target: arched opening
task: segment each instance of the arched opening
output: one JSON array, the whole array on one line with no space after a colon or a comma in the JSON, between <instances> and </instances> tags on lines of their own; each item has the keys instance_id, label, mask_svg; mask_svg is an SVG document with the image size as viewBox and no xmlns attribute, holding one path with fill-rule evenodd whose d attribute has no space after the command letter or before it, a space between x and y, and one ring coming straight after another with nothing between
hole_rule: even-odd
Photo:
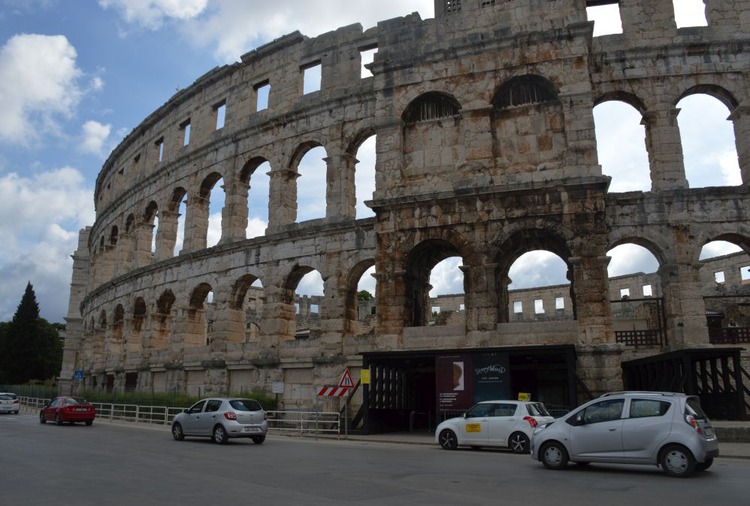
<instances>
[{"instance_id":1,"label":"arched opening","mask_svg":"<svg viewBox=\"0 0 750 506\"><path fill-rule=\"evenodd\" d=\"M519 322L524 321L575 320L574 302L571 296L571 284L568 278L568 267L564 260L557 255L547 250L532 250L522 254L513 262L508 272L509 281L508 288L509 304L508 311L511 321Z\"/></svg>"},{"instance_id":2,"label":"arched opening","mask_svg":"<svg viewBox=\"0 0 750 506\"><path fill-rule=\"evenodd\" d=\"M187 193L185 189L181 187L174 189L172 196L169 209L171 212L177 214L173 218L175 221L175 232L173 233L173 237L167 238L168 241L174 241L174 245L172 249L172 256L177 256L183 247L185 232L185 221L187 206L186 198Z\"/></svg>"},{"instance_id":3,"label":"arched opening","mask_svg":"<svg viewBox=\"0 0 750 506\"><path fill-rule=\"evenodd\" d=\"M365 205L365 202L372 200L375 189L376 140L376 136L372 135L365 140L358 148L356 154L357 163L355 169L355 189L356 201L355 210L356 218L360 219L374 216L374 211Z\"/></svg>"},{"instance_id":4,"label":"arched opening","mask_svg":"<svg viewBox=\"0 0 750 506\"><path fill-rule=\"evenodd\" d=\"M603 174L612 178L608 191L616 193L632 191L651 191L651 178L648 154L645 141L646 135L641 112L629 102L612 99L598 104L593 108L598 158Z\"/></svg>"},{"instance_id":5,"label":"arched opening","mask_svg":"<svg viewBox=\"0 0 750 506\"><path fill-rule=\"evenodd\" d=\"M156 312L154 316L154 327L150 347L157 350L162 349L167 349L171 340L172 311L176 298L174 293L167 288L159 297L156 302Z\"/></svg>"},{"instance_id":6,"label":"arched opening","mask_svg":"<svg viewBox=\"0 0 750 506\"><path fill-rule=\"evenodd\" d=\"M212 288L210 284L206 283L201 283L194 288L190 296L189 303L185 325L184 340L185 347L203 346L208 344L208 327L209 319L206 314L208 310L209 296L212 292Z\"/></svg>"},{"instance_id":7,"label":"arched opening","mask_svg":"<svg viewBox=\"0 0 750 506\"><path fill-rule=\"evenodd\" d=\"M628 242L621 243L607 252L610 259L608 266L609 288L609 296L616 341L627 346L663 346L666 342L666 332L665 313L661 280L659 273L659 261L651 251L642 245Z\"/></svg>"},{"instance_id":8,"label":"arched opening","mask_svg":"<svg viewBox=\"0 0 750 506\"><path fill-rule=\"evenodd\" d=\"M321 307L324 297L324 283L321 274L317 271L310 268L299 267L290 277L290 281L301 274L296 284L294 301L295 309L295 328L294 335L296 339L304 339L320 337Z\"/></svg>"},{"instance_id":9,"label":"arched opening","mask_svg":"<svg viewBox=\"0 0 750 506\"><path fill-rule=\"evenodd\" d=\"M233 288L230 306L230 310L237 312L239 323L238 327L234 332L230 332L229 341L242 342L258 341L260 337L263 314L264 294L262 283L259 278L251 274L247 274L238 279Z\"/></svg>"},{"instance_id":10,"label":"arched opening","mask_svg":"<svg viewBox=\"0 0 750 506\"><path fill-rule=\"evenodd\" d=\"M144 213L144 217L143 222L147 225L151 225L150 234L150 253L153 255L156 251L156 241L159 222L158 213L158 207L155 201L151 201L148 205Z\"/></svg>"},{"instance_id":11,"label":"arched opening","mask_svg":"<svg viewBox=\"0 0 750 506\"><path fill-rule=\"evenodd\" d=\"M704 244L700 256L700 275L703 291L710 343L718 345L743 344L750 342L750 257L747 252L750 241L739 236L725 236Z\"/></svg>"},{"instance_id":12,"label":"arched opening","mask_svg":"<svg viewBox=\"0 0 750 506\"><path fill-rule=\"evenodd\" d=\"M345 335L352 336L374 337L377 313L376 285L374 261L362 261L354 268L350 275L349 288L345 303Z\"/></svg>"},{"instance_id":13,"label":"arched opening","mask_svg":"<svg viewBox=\"0 0 750 506\"><path fill-rule=\"evenodd\" d=\"M206 247L212 247L220 242L222 235L222 212L225 202L225 194L223 186L223 180L220 174L214 173L207 177L201 187L201 197L207 199L206 205L208 214L208 220L206 232Z\"/></svg>"},{"instance_id":14,"label":"arched opening","mask_svg":"<svg viewBox=\"0 0 750 506\"><path fill-rule=\"evenodd\" d=\"M446 314L450 316L448 308L458 307L463 304L464 282L463 273L460 269L462 259L457 247L444 239L430 239L419 244L409 252L406 263L405 286L405 297L404 326L409 327L415 327L426 326L438 321L437 317L444 307L433 306L433 295L436 303L439 295L447 295L451 291L452 301L445 297ZM447 324L448 320L443 317L443 324Z\"/></svg>"},{"instance_id":15,"label":"arched opening","mask_svg":"<svg viewBox=\"0 0 750 506\"><path fill-rule=\"evenodd\" d=\"M697 188L717 186L735 186L743 184L737 156L733 123L727 120L729 113L726 104L705 92L719 93L719 90L698 88L695 93L684 97L676 104L680 111L677 117L681 138L686 178L690 188ZM730 100L723 96L723 100Z\"/></svg>"},{"instance_id":16,"label":"arched opening","mask_svg":"<svg viewBox=\"0 0 750 506\"><path fill-rule=\"evenodd\" d=\"M310 144L302 147L295 169L298 175L296 183L297 193L297 223L326 217L327 177L327 153L321 145Z\"/></svg>"},{"instance_id":17,"label":"arched opening","mask_svg":"<svg viewBox=\"0 0 750 506\"><path fill-rule=\"evenodd\" d=\"M261 158L256 158L248 162L245 166L241 175L241 180L248 185L247 205L248 209L248 221L246 229L246 238L251 238L264 236L268 226L269 212L270 180L271 167L269 162Z\"/></svg>"}]
</instances>

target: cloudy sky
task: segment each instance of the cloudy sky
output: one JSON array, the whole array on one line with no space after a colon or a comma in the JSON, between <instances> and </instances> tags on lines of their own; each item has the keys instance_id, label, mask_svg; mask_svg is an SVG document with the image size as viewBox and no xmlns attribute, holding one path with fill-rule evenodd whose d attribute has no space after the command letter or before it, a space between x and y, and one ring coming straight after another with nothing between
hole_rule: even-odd
<instances>
[{"instance_id":1,"label":"cloudy sky","mask_svg":"<svg viewBox=\"0 0 750 506\"><path fill-rule=\"evenodd\" d=\"M377 21L419 12L423 19L433 17L433 0L384 0L373 2L287 0L283 2L233 0L0 0L0 234L4 243L0 253L0 321L8 321L15 312L27 282L33 284L43 317L59 323L67 312L72 259L80 229L94 223L93 191L97 173L110 151L153 110L215 66L238 61L240 55L295 29L310 37L359 21L365 29L376 25ZM690 185L737 184L736 154L726 108L709 101L689 107L698 116L693 128L702 145L691 144ZM638 117L625 107L608 110L595 111L599 141L609 135L617 149L600 149L601 162L616 191L640 189L644 179L624 177L644 168L644 160L631 155L630 148L646 157ZM561 260L542 256L519 263L512 276L519 285L560 281L552 273L548 281L529 274ZM706 24L697 0L677 0L682 24ZM432 284L442 293L456 291L455 263L436 271ZM617 30L617 15L604 10L590 14L600 30ZM623 151L633 167L622 168ZM361 155L363 173L369 160ZM263 230L262 217L256 220L258 229ZM366 198L367 189L362 187L361 200ZM212 218L212 229L216 231L216 217ZM704 135L710 124L711 137Z\"/></svg>"}]
</instances>

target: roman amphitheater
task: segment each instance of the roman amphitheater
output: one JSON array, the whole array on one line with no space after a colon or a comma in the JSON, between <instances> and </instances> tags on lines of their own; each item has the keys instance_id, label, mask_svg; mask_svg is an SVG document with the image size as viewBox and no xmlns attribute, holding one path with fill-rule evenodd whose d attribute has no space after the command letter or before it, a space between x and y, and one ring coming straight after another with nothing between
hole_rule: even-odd
<instances>
[{"instance_id":1,"label":"roman amphitheater","mask_svg":"<svg viewBox=\"0 0 750 506\"><path fill-rule=\"evenodd\" d=\"M435 0L434 19L415 14L383 21L365 31L359 23L311 38L296 31L241 56L240 62L211 70L144 119L109 156L96 180L96 223L82 230L74 257L61 383L63 389L187 393L195 395L260 391L276 395L280 410L341 408L344 399L318 396L320 387L337 386L346 370L358 386L349 393L353 426L376 432L427 424L480 399L526 395L565 410L601 392L624 388L680 390L698 394L712 417L743 419L750 410L750 270L750 193L750 0L705 0L706 26L677 28L672 0ZM722 103L733 128L741 183L735 186L690 187L686 175L677 103L699 93ZM609 100L626 104L641 116L650 185L643 191L616 192L600 164L593 109ZM569 283L532 290L511 290L510 267L525 253L541 250L553 253L566 265ZM655 272L609 279L609 251L622 244L641 245L659 264ZM430 298L430 274L440 262L459 258L464 291L458 296ZM358 151L375 140L370 216L358 218ZM595 36L589 9L618 3L622 33ZM298 198L318 176L325 181L318 195L323 212L311 219ZM248 234L259 212L250 194L267 183L267 223L262 233ZM706 261L701 260L702 247L714 241L730 242L745 251ZM220 239L213 245L208 238L210 208L222 197ZM300 295L299 284L311 272L322 278L322 296ZM309 152L323 149L324 165L319 175L304 172L302 161ZM375 279L374 298L357 297L362 278ZM449 372L459 364L464 376L456 387ZM320 83L310 92L307 83L317 71ZM363 74L363 57L375 54Z\"/></svg>"}]
</instances>

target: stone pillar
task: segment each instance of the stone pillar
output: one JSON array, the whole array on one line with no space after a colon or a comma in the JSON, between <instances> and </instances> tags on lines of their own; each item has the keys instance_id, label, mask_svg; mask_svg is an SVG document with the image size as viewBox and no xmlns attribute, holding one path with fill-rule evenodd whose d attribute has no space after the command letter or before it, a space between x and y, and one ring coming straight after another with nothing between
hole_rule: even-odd
<instances>
[{"instance_id":1,"label":"stone pillar","mask_svg":"<svg viewBox=\"0 0 750 506\"><path fill-rule=\"evenodd\" d=\"M269 219L268 230L272 231L295 222L297 214L297 193L296 180L299 176L297 172L287 169L281 170L273 170L270 172Z\"/></svg>"},{"instance_id":2,"label":"stone pillar","mask_svg":"<svg viewBox=\"0 0 750 506\"><path fill-rule=\"evenodd\" d=\"M737 106L732 112L729 119L733 121L736 148L739 166L741 173L742 181L744 185L750 185L750 104Z\"/></svg>"},{"instance_id":3,"label":"stone pillar","mask_svg":"<svg viewBox=\"0 0 750 506\"><path fill-rule=\"evenodd\" d=\"M664 300L667 340L667 347L673 350L709 346L705 304L702 294L703 286L700 279L700 265L697 254L693 255L694 251L686 246L682 238L688 235L677 229L675 233L676 257L672 262L661 265L658 271L661 281Z\"/></svg>"},{"instance_id":4,"label":"stone pillar","mask_svg":"<svg viewBox=\"0 0 750 506\"><path fill-rule=\"evenodd\" d=\"M656 192L688 188L688 183L685 174L680 132L677 122L678 108L663 108L648 112L643 115L642 123L646 129L646 144L649 160L652 184L652 191Z\"/></svg>"},{"instance_id":5,"label":"stone pillar","mask_svg":"<svg viewBox=\"0 0 750 506\"><path fill-rule=\"evenodd\" d=\"M575 301L579 332L579 343L585 346L598 346L606 344L614 344L615 341L609 297L609 285L607 267L610 259L606 256L576 256L569 259L573 272L573 283L575 291Z\"/></svg>"},{"instance_id":6,"label":"stone pillar","mask_svg":"<svg viewBox=\"0 0 750 506\"><path fill-rule=\"evenodd\" d=\"M576 371L578 379L582 382L594 397L610 391L618 391L623 389L622 374L622 354L624 350L624 345L612 344L586 345L576 345L577 362ZM578 402L583 403L591 399L585 393L579 391Z\"/></svg>"},{"instance_id":7,"label":"stone pillar","mask_svg":"<svg viewBox=\"0 0 750 506\"><path fill-rule=\"evenodd\" d=\"M466 326L467 332L478 331L490 331L497 328L497 323L500 321L498 295L494 280L498 264L489 262L482 265L465 265L460 267L467 282L467 288L465 296Z\"/></svg>"},{"instance_id":8,"label":"stone pillar","mask_svg":"<svg viewBox=\"0 0 750 506\"><path fill-rule=\"evenodd\" d=\"M157 232L155 258L156 261L165 260L173 257L177 234L179 213L167 210L163 210L159 212L159 224Z\"/></svg>"},{"instance_id":9,"label":"stone pillar","mask_svg":"<svg viewBox=\"0 0 750 506\"><path fill-rule=\"evenodd\" d=\"M186 214L185 227L185 235L181 254L200 250L206 248L207 239L209 204L208 199L197 194L189 196Z\"/></svg>"},{"instance_id":10,"label":"stone pillar","mask_svg":"<svg viewBox=\"0 0 750 506\"><path fill-rule=\"evenodd\" d=\"M244 240L246 237L246 231L248 223L248 196L249 184L240 181L236 181L231 183L225 183L224 187L225 193L225 202L222 212L222 232L220 244Z\"/></svg>"},{"instance_id":11,"label":"stone pillar","mask_svg":"<svg viewBox=\"0 0 750 506\"><path fill-rule=\"evenodd\" d=\"M601 176L601 168L598 164L594 119L592 105L593 101L591 91L583 93L561 93L558 98L562 108L565 124L565 133L568 140L568 145L565 151L565 170L571 170L576 177L591 176Z\"/></svg>"},{"instance_id":12,"label":"stone pillar","mask_svg":"<svg viewBox=\"0 0 750 506\"><path fill-rule=\"evenodd\" d=\"M294 294L292 290L269 284L264 284L264 300L261 319L262 325L261 336L274 336L271 342L275 340L294 340L296 329L296 318L294 302Z\"/></svg>"},{"instance_id":13,"label":"stone pillar","mask_svg":"<svg viewBox=\"0 0 750 506\"><path fill-rule=\"evenodd\" d=\"M709 27L717 27L729 33L750 33L750 0L704 0L706 17L707 21Z\"/></svg>"},{"instance_id":14,"label":"stone pillar","mask_svg":"<svg viewBox=\"0 0 750 506\"><path fill-rule=\"evenodd\" d=\"M619 0L620 14L624 35L629 39L641 41L648 44L659 40L670 39L675 35L677 30L672 2L660 0Z\"/></svg>"},{"instance_id":15,"label":"stone pillar","mask_svg":"<svg viewBox=\"0 0 750 506\"><path fill-rule=\"evenodd\" d=\"M327 178L326 219L340 221L352 220L356 218L356 210L355 167L358 160L352 155L348 153L333 155L323 158L327 165Z\"/></svg>"},{"instance_id":16,"label":"stone pillar","mask_svg":"<svg viewBox=\"0 0 750 506\"><path fill-rule=\"evenodd\" d=\"M151 265L153 256L151 250L154 224L150 223L139 223L134 230L135 238L135 258L136 268Z\"/></svg>"}]
</instances>

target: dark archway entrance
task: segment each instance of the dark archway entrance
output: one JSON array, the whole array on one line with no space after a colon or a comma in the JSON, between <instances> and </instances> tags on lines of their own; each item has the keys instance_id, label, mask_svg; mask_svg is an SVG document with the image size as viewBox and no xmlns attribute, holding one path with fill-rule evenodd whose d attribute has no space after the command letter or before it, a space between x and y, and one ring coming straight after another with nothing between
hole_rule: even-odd
<instances>
[{"instance_id":1,"label":"dark archway entrance","mask_svg":"<svg viewBox=\"0 0 750 506\"><path fill-rule=\"evenodd\" d=\"M576 356L574 346L526 347L363 353L363 368L370 370L370 384L363 387L363 410L364 430L368 434L416 430L430 431L443 419L460 414L479 400L498 399L516 399L524 393L532 399L544 402L554 414L566 412L576 405Z\"/></svg>"}]
</instances>

